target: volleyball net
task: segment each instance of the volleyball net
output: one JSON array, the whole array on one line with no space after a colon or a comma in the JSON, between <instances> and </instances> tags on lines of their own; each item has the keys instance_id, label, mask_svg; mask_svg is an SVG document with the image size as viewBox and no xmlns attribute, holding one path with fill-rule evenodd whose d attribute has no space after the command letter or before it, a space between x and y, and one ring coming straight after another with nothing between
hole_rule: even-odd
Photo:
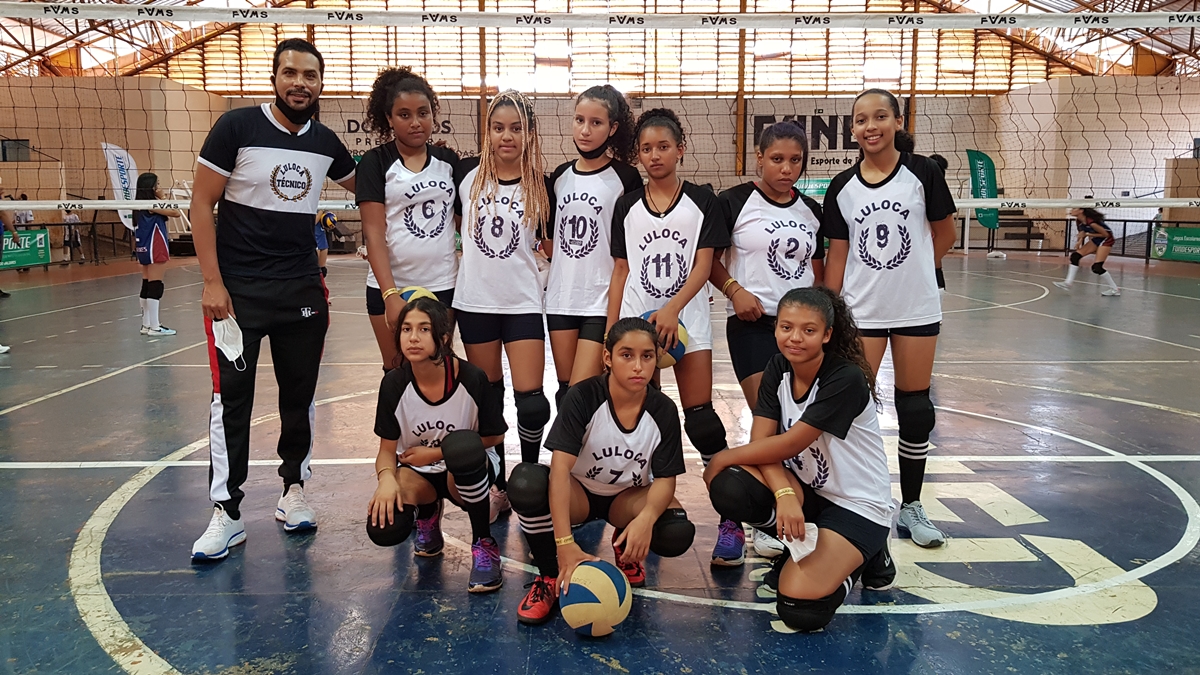
<instances>
[{"instance_id":1,"label":"volleyball net","mask_svg":"<svg viewBox=\"0 0 1200 675\"><path fill-rule=\"evenodd\" d=\"M0 177L9 196L28 195L19 209L49 211L149 207L151 203L114 199L114 187L132 184L136 172L153 171L184 208L198 152L215 119L231 108L271 101L271 56L276 42L293 36L312 40L325 56L326 70L320 117L357 156L379 142L364 131L365 101L380 68L405 65L428 77L442 99L434 137L467 156L478 152L483 102L500 89L517 88L533 97L548 170L575 156L571 135L574 96L591 85L611 83L631 97L635 111L668 106L680 115L689 139L682 175L720 191L756 175L755 143L763 127L788 118L802 123L810 138L810 160L800 188L819 198L829 179L855 162L859 151L849 128L854 94L880 86L898 95L920 153L948 159L947 179L965 215L982 207L1062 219L1066 208L1089 206L1119 217L1149 221L1163 207L1172 220L1200 222L1200 64L1188 40L1200 13L1053 13L1026 6L1023 13L974 13L981 2L928 0L671 0L308 0L263 2L176 0L151 3L0 2L0 127ZM971 179L986 172L980 156L994 164L994 196L974 198ZM325 187L323 208L353 211L353 197L334 185Z\"/></svg>"}]
</instances>

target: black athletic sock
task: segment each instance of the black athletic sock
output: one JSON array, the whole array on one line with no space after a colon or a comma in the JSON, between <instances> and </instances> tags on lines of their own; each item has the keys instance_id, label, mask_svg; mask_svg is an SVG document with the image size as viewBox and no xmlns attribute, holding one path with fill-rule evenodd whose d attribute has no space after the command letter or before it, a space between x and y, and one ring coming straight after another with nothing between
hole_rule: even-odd
<instances>
[{"instance_id":1,"label":"black athletic sock","mask_svg":"<svg viewBox=\"0 0 1200 675\"><path fill-rule=\"evenodd\" d=\"M463 510L468 514L472 530L473 541L477 541L482 538L491 536L490 527L490 509L489 490L490 486L488 469L486 463L474 471L463 475L454 474L453 479L463 503Z\"/></svg>"},{"instance_id":2,"label":"black athletic sock","mask_svg":"<svg viewBox=\"0 0 1200 675\"><path fill-rule=\"evenodd\" d=\"M142 279L141 288L139 297L142 299L148 298L148 291L149 279Z\"/></svg>"},{"instance_id":3,"label":"black athletic sock","mask_svg":"<svg viewBox=\"0 0 1200 675\"><path fill-rule=\"evenodd\" d=\"M233 508L224 508L226 514L233 520L240 520L240 510Z\"/></svg>"},{"instance_id":4,"label":"black athletic sock","mask_svg":"<svg viewBox=\"0 0 1200 675\"><path fill-rule=\"evenodd\" d=\"M921 496L926 465L926 459L917 460L899 457L899 469L902 499L902 504L906 504L920 500Z\"/></svg>"},{"instance_id":5,"label":"black athletic sock","mask_svg":"<svg viewBox=\"0 0 1200 675\"><path fill-rule=\"evenodd\" d=\"M434 502L427 504L417 505L417 518L423 520L430 518L436 514L439 506L439 500L435 500Z\"/></svg>"},{"instance_id":6,"label":"black athletic sock","mask_svg":"<svg viewBox=\"0 0 1200 675\"><path fill-rule=\"evenodd\" d=\"M526 533L526 539L535 563L539 570L539 575L557 578L559 571L557 555L557 549L553 532L544 532L546 533L530 534Z\"/></svg>"},{"instance_id":7,"label":"black athletic sock","mask_svg":"<svg viewBox=\"0 0 1200 675\"><path fill-rule=\"evenodd\" d=\"M562 401L570 387L569 381L562 380L558 380L558 389L555 394L555 403L556 409L561 409Z\"/></svg>"}]
</instances>

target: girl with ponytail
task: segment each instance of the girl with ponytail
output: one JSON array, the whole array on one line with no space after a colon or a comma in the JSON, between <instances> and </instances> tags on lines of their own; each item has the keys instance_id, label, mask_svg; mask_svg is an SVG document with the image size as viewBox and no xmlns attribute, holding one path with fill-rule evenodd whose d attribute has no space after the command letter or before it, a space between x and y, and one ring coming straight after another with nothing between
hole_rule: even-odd
<instances>
[{"instance_id":1,"label":"girl with ponytail","mask_svg":"<svg viewBox=\"0 0 1200 675\"><path fill-rule=\"evenodd\" d=\"M749 444L717 454L704 473L713 506L723 518L742 521L788 543L793 554L780 556L763 584L777 595L778 615L787 625L802 632L823 629L859 578L867 590L887 590L894 582L895 570L887 546L893 509L887 460L876 414L877 402L874 377L859 341L859 332L849 308L835 292L823 287L791 289L779 302L775 334L780 353L772 358L763 374ZM816 544L806 556L797 544L812 535L808 523L816 526Z\"/></svg>"}]
</instances>

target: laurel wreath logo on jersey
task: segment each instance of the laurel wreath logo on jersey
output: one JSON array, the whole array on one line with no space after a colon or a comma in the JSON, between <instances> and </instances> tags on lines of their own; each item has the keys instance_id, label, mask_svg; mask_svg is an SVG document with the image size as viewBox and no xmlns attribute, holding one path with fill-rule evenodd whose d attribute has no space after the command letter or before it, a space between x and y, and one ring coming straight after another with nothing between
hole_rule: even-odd
<instances>
[{"instance_id":1,"label":"laurel wreath logo on jersey","mask_svg":"<svg viewBox=\"0 0 1200 675\"><path fill-rule=\"evenodd\" d=\"M583 259L597 248L599 239L599 226L597 221L593 218L577 214L564 215L560 220L559 235L559 249L566 255L574 259Z\"/></svg>"},{"instance_id":2,"label":"laurel wreath logo on jersey","mask_svg":"<svg viewBox=\"0 0 1200 675\"><path fill-rule=\"evenodd\" d=\"M643 259L640 272L640 280L643 290L651 297L658 299L668 299L674 297L685 285L689 273L687 260L682 254L661 252ZM673 283L665 290L658 287L651 280L650 269L653 265L655 279L672 279ZM679 271L677 275L673 272L673 268Z\"/></svg>"},{"instance_id":3,"label":"laurel wreath logo on jersey","mask_svg":"<svg viewBox=\"0 0 1200 675\"><path fill-rule=\"evenodd\" d=\"M777 238L772 240L768 248L767 255L768 266L775 275L784 281L792 281L802 279L808 267L808 263L813 251L813 245L811 241L806 242L804 256L796 256L800 246L800 241L795 238L788 238L783 257L788 260L798 260L797 269L793 272L789 272L780 260L778 250L783 240Z\"/></svg>"},{"instance_id":4,"label":"laurel wreath logo on jersey","mask_svg":"<svg viewBox=\"0 0 1200 675\"><path fill-rule=\"evenodd\" d=\"M312 175L310 170L305 166L295 163L287 163L274 166L270 178L270 187L275 196L285 202L300 202L308 195L312 188Z\"/></svg>"},{"instance_id":5,"label":"laurel wreath logo on jersey","mask_svg":"<svg viewBox=\"0 0 1200 675\"><path fill-rule=\"evenodd\" d=\"M491 216L481 215L472 229L472 238L479 250L486 256L493 259L507 259L516 251L520 240L520 224L515 221L511 221L511 238L507 245L498 252L489 245L484 237L484 230L485 224L489 223L488 228L489 234L494 238L498 239L504 235L504 226L507 220L502 216L497 215Z\"/></svg>"},{"instance_id":6,"label":"laurel wreath logo on jersey","mask_svg":"<svg viewBox=\"0 0 1200 675\"><path fill-rule=\"evenodd\" d=\"M811 446L805 451L793 458L791 462L795 469L795 474L804 482L814 489L822 489L828 481L830 470L828 462L819 448L815 446ZM805 452L811 453L814 459L814 466L811 477L806 479L804 458Z\"/></svg>"},{"instance_id":7,"label":"laurel wreath logo on jersey","mask_svg":"<svg viewBox=\"0 0 1200 675\"><path fill-rule=\"evenodd\" d=\"M446 202L443 206L438 224L434 229L428 232L422 230L413 217L413 211L417 204L411 204L404 210L403 221L408 232L418 239L436 238L444 231L447 224L451 202ZM432 220L432 214L425 208L435 203L431 200L423 203L422 208L423 214L427 219Z\"/></svg>"},{"instance_id":8,"label":"laurel wreath logo on jersey","mask_svg":"<svg viewBox=\"0 0 1200 675\"><path fill-rule=\"evenodd\" d=\"M867 266L877 271L896 269L905 262L911 253L912 247L911 237L905 225L897 225L895 228L900 240L899 250L886 262L882 262L871 253L868 248L868 243L874 231L876 246L881 252L889 246L891 230L886 223L879 223L873 228L862 229L857 242L857 251L860 258Z\"/></svg>"}]
</instances>

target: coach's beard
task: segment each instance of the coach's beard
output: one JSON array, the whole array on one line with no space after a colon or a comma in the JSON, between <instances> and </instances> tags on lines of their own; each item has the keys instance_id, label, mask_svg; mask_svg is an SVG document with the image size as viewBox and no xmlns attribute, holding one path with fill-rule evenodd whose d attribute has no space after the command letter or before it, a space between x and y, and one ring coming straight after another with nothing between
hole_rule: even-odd
<instances>
[{"instance_id":1,"label":"coach's beard","mask_svg":"<svg viewBox=\"0 0 1200 675\"><path fill-rule=\"evenodd\" d=\"M313 102L306 108L299 110L294 109L288 105L286 101L276 93L275 107L292 123L298 125L302 125L307 122L319 112L319 100L314 98Z\"/></svg>"}]
</instances>

